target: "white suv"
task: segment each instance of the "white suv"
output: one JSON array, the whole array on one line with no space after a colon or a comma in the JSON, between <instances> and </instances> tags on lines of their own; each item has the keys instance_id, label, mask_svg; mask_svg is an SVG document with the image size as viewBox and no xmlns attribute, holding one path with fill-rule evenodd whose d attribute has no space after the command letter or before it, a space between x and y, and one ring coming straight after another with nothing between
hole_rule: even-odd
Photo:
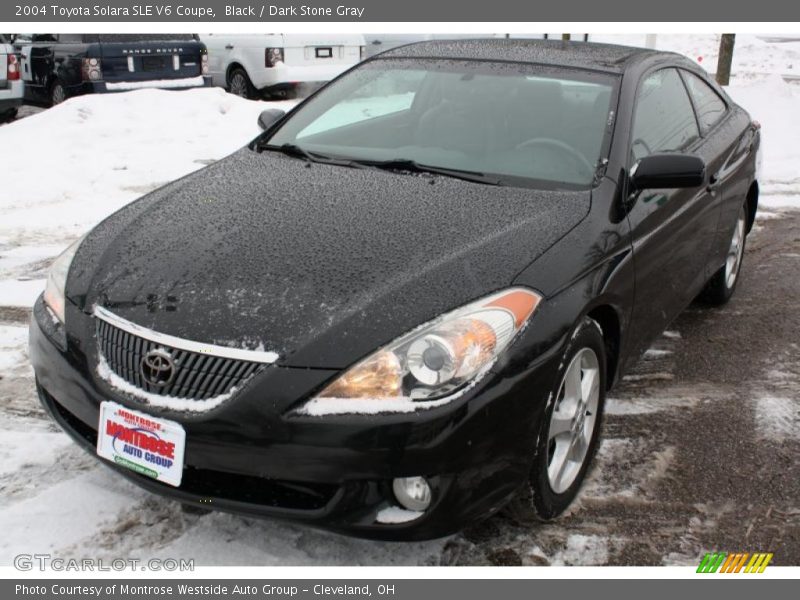
<instances>
[{"instance_id":1,"label":"white suv","mask_svg":"<svg viewBox=\"0 0 800 600\"><path fill-rule=\"evenodd\" d=\"M331 34L317 35L282 34L205 34L200 36L209 51L209 72L213 79L213 85L224 87L230 92L246 98L270 97L285 98L301 95L313 90L359 62L363 56L365 41L361 34L347 35Z\"/></svg>"},{"instance_id":2,"label":"white suv","mask_svg":"<svg viewBox=\"0 0 800 600\"><path fill-rule=\"evenodd\" d=\"M24 90L20 72L20 62L11 43L10 35L0 33L0 122L4 122L15 118L18 107L23 103Z\"/></svg>"}]
</instances>

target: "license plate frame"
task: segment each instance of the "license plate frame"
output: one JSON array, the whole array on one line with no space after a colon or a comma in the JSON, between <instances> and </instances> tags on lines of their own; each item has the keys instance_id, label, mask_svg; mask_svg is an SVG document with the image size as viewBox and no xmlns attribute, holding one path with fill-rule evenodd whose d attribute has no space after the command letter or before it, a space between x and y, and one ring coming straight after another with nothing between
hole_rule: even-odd
<instances>
[{"instance_id":1,"label":"license plate frame","mask_svg":"<svg viewBox=\"0 0 800 600\"><path fill-rule=\"evenodd\" d=\"M142 59L142 70L147 72L151 72L166 71L166 59L162 56L143 56Z\"/></svg>"},{"instance_id":2,"label":"license plate frame","mask_svg":"<svg viewBox=\"0 0 800 600\"><path fill-rule=\"evenodd\" d=\"M112 401L104 401L100 405L96 451L97 455L115 464L174 487L179 487L182 479L186 439L186 431L180 423L128 408Z\"/></svg>"}]
</instances>

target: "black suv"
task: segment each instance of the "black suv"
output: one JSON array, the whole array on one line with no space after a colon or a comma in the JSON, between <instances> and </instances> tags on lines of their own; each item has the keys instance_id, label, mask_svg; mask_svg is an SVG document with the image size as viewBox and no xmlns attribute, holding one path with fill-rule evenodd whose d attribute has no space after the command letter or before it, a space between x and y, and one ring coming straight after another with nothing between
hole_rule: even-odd
<instances>
[{"instance_id":1,"label":"black suv","mask_svg":"<svg viewBox=\"0 0 800 600\"><path fill-rule=\"evenodd\" d=\"M206 48L195 34L62 34L21 35L16 37L15 45L22 57L22 76L26 83L25 100L38 103L57 104L71 96L87 93L122 91L147 87L180 89L210 85Z\"/></svg>"}]
</instances>

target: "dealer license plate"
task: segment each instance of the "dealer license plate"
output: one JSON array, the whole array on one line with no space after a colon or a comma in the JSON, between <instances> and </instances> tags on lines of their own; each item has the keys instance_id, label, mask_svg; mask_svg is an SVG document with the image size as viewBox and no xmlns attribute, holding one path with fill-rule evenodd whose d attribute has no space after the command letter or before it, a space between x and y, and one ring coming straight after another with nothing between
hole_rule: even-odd
<instances>
[{"instance_id":1,"label":"dealer license plate","mask_svg":"<svg viewBox=\"0 0 800 600\"><path fill-rule=\"evenodd\" d=\"M97 454L102 457L138 473L177 487L181 483L185 443L185 430L179 423L159 418L124 407L114 402L101 402L97 444Z\"/></svg>"}]
</instances>

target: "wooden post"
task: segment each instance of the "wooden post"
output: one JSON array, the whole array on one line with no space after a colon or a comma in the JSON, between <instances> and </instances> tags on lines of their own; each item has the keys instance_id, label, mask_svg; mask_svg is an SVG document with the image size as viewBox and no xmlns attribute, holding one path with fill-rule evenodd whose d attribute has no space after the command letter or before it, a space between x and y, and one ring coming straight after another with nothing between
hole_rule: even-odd
<instances>
[{"instance_id":1,"label":"wooden post","mask_svg":"<svg viewBox=\"0 0 800 600\"><path fill-rule=\"evenodd\" d=\"M730 79L732 62L735 40L735 34L722 34L720 43L716 79L720 85L725 86L729 85Z\"/></svg>"}]
</instances>

